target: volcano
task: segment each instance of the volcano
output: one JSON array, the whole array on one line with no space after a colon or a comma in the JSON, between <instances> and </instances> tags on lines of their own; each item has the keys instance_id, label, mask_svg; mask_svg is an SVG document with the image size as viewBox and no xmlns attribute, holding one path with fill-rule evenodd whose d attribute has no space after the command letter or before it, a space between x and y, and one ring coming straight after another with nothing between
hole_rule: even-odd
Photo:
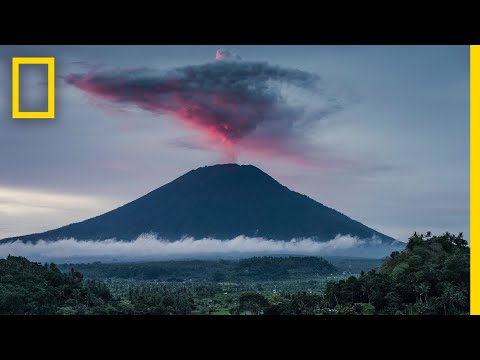
<instances>
[{"instance_id":1,"label":"volcano","mask_svg":"<svg viewBox=\"0 0 480 360\"><path fill-rule=\"evenodd\" d=\"M96 217L46 232L5 239L1 242L9 242L17 240L25 242L35 242L39 240L52 241L68 238L74 238L78 240L98 240L113 239L130 241L145 233L154 233L159 237L171 241L187 236L199 239L208 237L222 240L231 239L241 235L276 240L285 240L309 238L319 241L329 241L339 234L356 236L367 241L374 239L385 244L393 244L395 240L368 227L302 194L292 191L255 166L249 165L224 164L203 167L190 171L171 182L121 207Z\"/></svg>"}]
</instances>

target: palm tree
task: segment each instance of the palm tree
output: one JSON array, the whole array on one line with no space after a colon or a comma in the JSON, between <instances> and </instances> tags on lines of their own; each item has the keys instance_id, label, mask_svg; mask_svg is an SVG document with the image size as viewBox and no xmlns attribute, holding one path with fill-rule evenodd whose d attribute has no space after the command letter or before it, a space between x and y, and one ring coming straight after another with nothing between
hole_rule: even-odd
<instances>
[{"instance_id":1,"label":"palm tree","mask_svg":"<svg viewBox=\"0 0 480 360\"><path fill-rule=\"evenodd\" d=\"M418 286L417 291L420 295L420 302L421 300L422 294L426 303L428 300L427 294L430 289L430 288L427 284L423 283Z\"/></svg>"}]
</instances>

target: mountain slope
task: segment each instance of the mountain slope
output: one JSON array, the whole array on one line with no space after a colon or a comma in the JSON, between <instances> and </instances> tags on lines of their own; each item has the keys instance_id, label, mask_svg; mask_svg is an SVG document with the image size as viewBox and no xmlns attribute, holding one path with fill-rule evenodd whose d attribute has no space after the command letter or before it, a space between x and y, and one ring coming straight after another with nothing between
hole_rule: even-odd
<instances>
[{"instance_id":1,"label":"mountain slope","mask_svg":"<svg viewBox=\"0 0 480 360\"><path fill-rule=\"evenodd\" d=\"M23 241L54 240L71 237L80 240L100 240L114 238L131 241L143 233L153 232L166 239L176 240L184 236L191 236L195 238L213 237L219 239L230 239L240 235L255 236L278 240L289 240L293 238L311 237L321 241L327 241L339 234L348 234L362 238L370 238L375 235L384 242L389 243L394 240L340 213L321 204L306 196L290 190L256 167L249 165L227 164L203 167L192 171L130 203L99 216L43 233L6 239L2 241L12 241L18 239Z\"/></svg>"}]
</instances>

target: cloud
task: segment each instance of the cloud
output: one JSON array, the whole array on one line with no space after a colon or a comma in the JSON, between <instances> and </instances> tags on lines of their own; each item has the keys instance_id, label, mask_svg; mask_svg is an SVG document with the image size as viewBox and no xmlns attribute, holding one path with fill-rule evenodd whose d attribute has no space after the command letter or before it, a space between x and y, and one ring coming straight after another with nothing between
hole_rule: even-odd
<instances>
[{"instance_id":1,"label":"cloud","mask_svg":"<svg viewBox=\"0 0 480 360\"><path fill-rule=\"evenodd\" d=\"M96 206L106 208L111 205L109 201L93 197L65 193L53 192L49 192L32 189L20 189L0 186L0 216L18 216L41 215L48 212L80 211L83 209Z\"/></svg>"},{"instance_id":2,"label":"cloud","mask_svg":"<svg viewBox=\"0 0 480 360\"><path fill-rule=\"evenodd\" d=\"M242 62L237 54L224 50L218 50L216 56L217 61L209 63L179 67L172 70L161 72L149 69L136 69L101 71L93 68L90 72L70 74L64 78L67 83L104 102L109 106L118 108L129 107L139 108L157 114L169 114L183 123L215 140L218 148L227 153L230 158L243 149L264 153L265 148L274 149L273 153L277 154L288 153L300 156L308 147L306 136L314 124L342 110L349 103L344 96L334 92L318 75L300 70L272 65L265 62Z\"/></svg>"},{"instance_id":3,"label":"cloud","mask_svg":"<svg viewBox=\"0 0 480 360\"><path fill-rule=\"evenodd\" d=\"M121 205L123 201L105 196L82 195L77 193L73 193L61 191L50 191L45 189L8 187L0 185L0 239L16 236L22 233L36 233L41 232L98 215Z\"/></svg>"},{"instance_id":4,"label":"cloud","mask_svg":"<svg viewBox=\"0 0 480 360\"><path fill-rule=\"evenodd\" d=\"M366 249L383 246L374 239L361 239L347 235L338 235L332 240L325 242L318 242L311 239L303 239L287 241L277 241L254 237L239 236L230 240L221 240L209 238L197 240L190 238L185 238L175 241L169 241L159 238L153 234L145 234L140 236L134 241L130 242L113 239L101 241L78 241L72 238L51 242L41 240L35 244L18 241L0 245L0 258L9 255L24 256L33 260L66 260L73 261L87 259L115 259L132 260L174 258L208 257L215 256L236 256L241 257L261 254L331 255L353 250L358 253L359 249L368 245Z\"/></svg>"}]
</instances>

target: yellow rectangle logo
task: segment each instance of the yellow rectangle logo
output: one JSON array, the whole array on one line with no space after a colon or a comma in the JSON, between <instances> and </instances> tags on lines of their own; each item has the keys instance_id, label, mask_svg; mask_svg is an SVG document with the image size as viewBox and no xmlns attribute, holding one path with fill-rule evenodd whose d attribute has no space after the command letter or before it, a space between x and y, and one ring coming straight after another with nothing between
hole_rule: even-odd
<instances>
[{"instance_id":1,"label":"yellow rectangle logo","mask_svg":"<svg viewBox=\"0 0 480 360\"><path fill-rule=\"evenodd\" d=\"M40 119L55 118L55 58L51 57L16 57L12 59L12 118L33 119ZM48 68L48 108L46 112L20 112L20 90L19 86L20 68L22 64L35 65L42 65L46 64Z\"/></svg>"}]
</instances>

